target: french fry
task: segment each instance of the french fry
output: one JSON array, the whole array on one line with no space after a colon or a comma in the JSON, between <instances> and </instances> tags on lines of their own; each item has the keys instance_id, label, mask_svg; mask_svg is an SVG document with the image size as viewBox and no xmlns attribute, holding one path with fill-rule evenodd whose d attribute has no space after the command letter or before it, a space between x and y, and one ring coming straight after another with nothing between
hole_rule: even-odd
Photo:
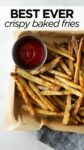
<instances>
[{"instance_id":1,"label":"french fry","mask_svg":"<svg viewBox=\"0 0 84 150\"><path fill-rule=\"evenodd\" d=\"M48 63L44 64L40 69L34 70L29 73L33 74L36 74L43 73L52 69L57 66L57 65L59 62L61 58L62 57L58 57L54 59Z\"/></svg>"},{"instance_id":2,"label":"french fry","mask_svg":"<svg viewBox=\"0 0 84 150\"><path fill-rule=\"evenodd\" d=\"M25 89L28 94L40 107L44 109L47 109L46 105L42 102L42 100L38 98L38 97L33 91L23 78L20 78L20 83L21 81L22 85Z\"/></svg>"},{"instance_id":3,"label":"french fry","mask_svg":"<svg viewBox=\"0 0 84 150\"><path fill-rule=\"evenodd\" d=\"M77 39L76 39L74 35L73 35L71 40L71 44L75 53L75 56L77 56L78 46L79 48L79 43Z\"/></svg>"},{"instance_id":4,"label":"french fry","mask_svg":"<svg viewBox=\"0 0 84 150\"><path fill-rule=\"evenodd\" d=\"M73 82L61 77L55 76L56 78L57 79L71 87L72 87L76 89L78 89L84 92L84 88L77 84Z\"/></svg>"},{"instance_id":5,"label":"french fry","mask_svg":"<svg viewBox=\"0 0 84 150\"><path fill-rule=\"evenodd\" d=\"M32 89L42 101L46 106L47 108L48 109L52 111L55 111L57 109L55 107L45 96L41 95L40 91L39 90L36 85L32 82L29 82L29 84Z\"/></svg>"},{"instance_id":6,"label":"french fry","mask_svg":"<svg viewBox=\"0 0 84 150\"><path fill-rule=\"evenodd\" d=\"M74 113L77 114L79 110L81 104L83 100L83 96L81 97L79 97L76 102L75 105Z\"/></svg>"},{"instance_id":7,"label":"french fry","mask_svg":"<svg viewBox=\"0 0 84 150\"><path fill-rule=\"evenodd\" d=\"M72 98L71 100L71 94L69 95L67 95L66 101L66 105L63 119L63 124L66 125L69 123L70 120L72 123L73 119L73 118L70 117L70 111L72 107L71 102ZM69 63L66 65L69 65L69 69L71 73L72 76L74 73L74 66L73 61L69 59ZM70 86L70 85L75 85L73 83L73 82L70 81L66 79L58 78L59 80ZM68 49L69 54L72 56L73 56L73 48L71 44L71 42L69 42ZM68 71L67 67L66 68L67 70L65 71ZM68 73L69 73L70 72L68 72ZM72 87L74 86L71 86Z\"/></svg>"},{"instance_id":8,"label":"french fry","mask_svg":"<svg viewBox=\"0 0 84 150\"><path fill-rule=\"evenodd\" d=\"M50 70L49 73L62 77L67 79L71 80L71 77L64 73L54 70Z\"/></svg>"},{"instance_id":9,"label":"french fry","mask_svg":"<svg viewBox=\"0 0 84 150\"><path fill-rule=\"evenodd\" d=\"M55 112L57 111L53 112L50 111L37 108L35 110L36 113L44 116L48 116L59 117L63 117L64 113L62 112Z\"/></svg>"},{"instance_id":10,"label":"french fry","mask_svg":"<svg viewBox=\"0 0 84 150\"><path fill-rule=\"evenodd\" d=\"M74 66L73 61L69 59L69 68L72 74L73 76L74 74ZM73 52L73 45L72 47L71 43L70 41L68 48L69 53L72 57L74 53Z\"/></svg>"},{"instance_id":11,"label":"french fry","mask_svg":"<svg viewBox=\"0 0 84 150\"><path fill-rule=\"evenodd\" d=\"M84 39L82 37L79 45L79 48L77 54L77 59L75 71L74 80L75 83L78 83L79 75L80 68L81 60L81 56L83 48L83 43Z\"/></svg>"},{"instance_id":12,"label":"french fry","mask_svg":"<svg viewBox=\"0 0 84 150\"><path fill-rule=\"evenodd\" d=\"M60 63L61 66L68 75L71 76L73 74L71 72L64 62L61 60Z\"/></svg>"},{"instance_id":13,"label":"french fry","mask_svg":"<svg viewBox=\"0 0 84 150\"><path fill-rule=\"evenodd\" d=\"M30 99L27 94L22 85L20 81L20 77L17 75L13 73L11 73L12 78L14 79L20 91L25 102L27 107L27 109L29 112L31 117L35 117L35 113L32 105L30 101Z\"/></svg>"},{"instance_id":14,"label":"french fry","mask_svg":"<svg viewBox=\"0 0 84 150\"><path fill-rule=\"evenodd\" d=\"M58 46L58 49L63 51L64 53L68 53L67 49L61 46Z\"/></svg>"},{"instance_id":15,"label":"french fry","mask_svg":"<svg viewBox=\"0 0 84 150\"><path fill-rule=\"evenodd\" d=\"M71 87L66 84L65 84L59 80L58 79L54 79L50 77L42 75L40 75L42 78L53 83L55 83L60 86L60 84L62 88L63 87L67 90L78 96L82 97L83 95L84 94L79 91Z\"/></svg>"},{"instance_id":16,"label":"french fry","mask_svg":"<svg viewBox=\"0 0 84 150\"><path fill-rule=\"evenodd\" d=\"M70 113L71 107L71 95L68 95L66 101L66 105L63 119L63 124L66 125L68 124L69 120Z\"/></svg>"},{"instance_id":17,"label":"french fry","mask_svg":"<svg viewBox=\"0 0 84 150\"><path fill-rule=\"evenodd\" d=\"M70 122L69 121L73 122L74 120L75 119L70 116L70 111L72 107L71 102L72 98L71 94L69 95L67 95L66 101L66 105L64 113L63 122L64 125L66 125ZM73 61L69 59L69 63L66 65L69 65L69 69L72 75L74 74L74 66ZM72 56L73 56L73 48L71 44L71 42L69 42L68 49L69 54ZM59 80L63 81L64 83L70 86L70 85L73 85L70 83L74 83L66 79L59 78ZM67 71L68 71L68 70L67 69ZM73 86L71 86L71 87L72 87ZM76 121L75 120L75 122L76 122Z\"/></svg>"},{"instance_id":18,"label":"french fry","mask_svg":"<svg viewBox=\"0 0 84 150\"><path fill-rule=\"evenodd\" d=\"M44 95L60 95L58 96L63 95L70 95L71 93L71 92L66 90L58 91L44 90L46 91L42 91L41 94Z\"/></svg>"},{"instance_id":19,"label":"french fry","mask_svg":"<svg viewBox=\"0 0 84 150\"><path fill-rule=\"evenodd\" d=\"M58 90L59 88L60 87L55 84L53 84L49 82L47 82L47 81L35 76L34 76L27 72L21 69L17 68L16 69L16 73L22 77L28 80L38 84L49 88L49 89Z\"/></svg>"},{"instance_id":20,"label":"french fry","mask_svg":"<svg viewBox=\"0 0 84 150\"><path fill-rule=\"evenodd\" d=\"M72 56L71 57L67 51L60 50L47 44L47 46L48 50L53 51L53 52L65 57L71 59L73 62L74 60L74 58Z\"/></svg>"},{"instance_id":21,"label":"french fry","mask_svg":"<svg viewBox=\"0 0 84 150\"><path fill-rule=\"evenodd\" d=\"M82 71L80 71L79 76L79 82L81 87L84 88L84 76Z\"/></svg>"},{"instance_id":22,"label":"french fry","mask_svg":"<svg viewBox=\"0 0 84 150\"><path fill-rule=\"evenodd\" d=\"M83 98L84 100L84 93L83 91L83 96L78 98L76 102L75 101L75 106L74 113L77 114L83 101L84 101ZM80 81L81 88L84 88L84 81L83 83L84 79L83 74L82 75L80 71L79 81Z\"/></svg>"},{"instance_id":23,"label":"french fry","mask_svg":"<svg viewBox=\"0 0 84 150\"><path fill-rule=\"evenodd\" d=\"M54 112L46 110L45 110L38 108L34 108L36 113L36 114L41 115L41 118L43 116L48 117L46 116L59 117L63 117L63 114L65 113L61 112L55 112L57 111ZM24 105L22 105L22 109L26 111L27 111L27 107Z\"/></svg>"}]
</instances>

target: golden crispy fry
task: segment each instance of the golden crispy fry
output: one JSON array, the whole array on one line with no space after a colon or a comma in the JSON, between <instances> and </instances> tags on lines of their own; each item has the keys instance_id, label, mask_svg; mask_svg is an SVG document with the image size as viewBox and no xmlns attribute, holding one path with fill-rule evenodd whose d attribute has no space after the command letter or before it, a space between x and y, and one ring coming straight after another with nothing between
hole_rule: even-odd
<instances>
[{"instance_id":1,"label":"golden crispy fry","mask_svg":"<svg viewBox=\"0 0 84 150\"><path fill-rule=\"evenodd\" d=\"M64 53L68 53L67 49L61 46L58 46L58 49L63 51Z\"/></svg>"},{"instance_id":2,"label":"golden crispy fry","mask_svg":"<svg viewBox=\"0 0 84 150\"><path fill-rule=\"evenodd\" d=\"M34 108L35 111L37 115L41 115L41 118L43 116L47 117L48 116L59 117L57 116L62 117L63 117L64 112L63 114L63 112L58 112L54 111L54 112L46 110L45 110L38 108ZM22 109L26 111L27 111L27 107L24 105L22 105Z\"/></svg>"},{"instance_id":3,"label":"golden crispy fry","mask_svg":"<svg viewBox=\"0 0 84 150\"><path fill-rule=\"evenodd\" d=\"M76 102L75 101L75 106L74 113L77 114L83 101L84 101L84 93L83 91L83 96L78 98ZM82 75L80 71L79 81L80 81L81 88L84 88L84 81L83 83L84 79L83 74Z\"/></svg>"},{"instance_id":4,"label":"golden crispy fry","mask_svg":"<svg viewBox=\"0 0 84 150\"><path fill-rule=\"evenodd\" d=\"M38 88L33 82L29 82L29 84L32 89L42 101L46 106L46 108L52 111L55 111L57 109L55 107L45 96L41 95L40 90Z\"/></svg>"},{"instance_id":5,"label":"golden crispy fry","mask_svg":"<svg viewBox=\"0 0 84 150\"><path fill-rule=\"evenodd\" d=\"M64 62L61 60L60 63L61 66L68 75L71 76L73 74L71 72Z\"/></svg>"},{"instance_id":6,"label":"golden crispy fry","mask_svg":"<svg viewBox=\"0 0 84 150\"><path fill-rule=\"evenodd\" d=\"M79 45L79 48L77 54L77 59L75 71L74 80L75 83L78 83L79 76L80 66L81 62L81 58L82 54L81 56L83 48L83 43L84 39L82 37Z\"/></svg>"},{"instance_id":7,"label":"golden crispy fry","mask_svg":"<svg viewBox=\"0 0 84 150\"><path fill-rule=\"evenodd\" d=\"M66 105L63 119L63 124L66 125L68 124L70 114L71 106L71 95L68 95L66 101Z\"/></svg>"},{"instance_id":8,"label":"golden crispy fry","mask_svg":"<svg viewBox=\"0 0 84 150\"><path fill-rule=\"evenodd\" d=\"M74 74L74 66L73 61L69 59L69 68L72 74L73 76ZM69 53L72 57L74 53L73 52L73 45L72 47L71 43L70 41L68 48Z\"/></svg>"},{"instance_id":9,"label":"golden crispy fry","mask_svg":"<svg viewBox=\"0 0 84 150\"><path fill-rule=\"evenodd\" d=\"M66 101L66 105L63 119L63 124L66 125L70 122L69 121L73 122L74 120L70 115L70 111L72 107L71 102L72 98L71 100L71 94L69 95L67 95ZM68 63L70 71L73 76L74 73L74 68L73 61L69 59L69 63ZM71 85L73 84L74 86L73 82L70 81L66 79L62 79L61 77L57 79L59 79L59 80L70 86ZM68 48L69 53L72 57L73 55L73 46L72 48L71 43L69 43ZM73 87L72 85L71 87ZM67 71L68 71L68 70L67 69Z\"/></svg>"},{"instance_id":10,"label":"golden crispy fry","mask_svg":"<svg viewBox=\"0 0 84 150\"><path fill-rule=\"evenodd\" d=\"M37 102L37 103L41 108L46 109L47 109L45 104L43 103L41 99L38 98L38 97L33 91L30 87L26 82L24 79L20 78L20 81L27 92L30 97L36 102Z\"/></svg>"},{"instance_id":11,"label":"golden crispy fry","mask_svg":"<svg viewBox=\"0 0 84 150\"><path fill-rule=\"evenodd\" d=\"M39 106L45 109L46 109L46 107L41 101L40 99L39 101L39 99L34 93L31 88L30 88L26 82L23 78L19 77L19 80L22 85L25 89L25 90L32 99L36 101L34 102L38 102L36 103L40 105Z\"/></svg>"},{"instance_id":12,"label":"golden crispy fry","mask_svg":"<svg viewBox=\"0 0 84 150\"><path fill-rule=\"evenodd\" d=\"M56 67L56 66L59 62L61 58L62 57L58 57L52 60L52 61L48 63L43 65L40 69L34 70L29 73L33 74L36 74L43 73L52 69L55 67Z\"/></svg>"},{"instance_id":13,"label":"golden crispy fry","mask_svg":"<svg viewBox=\"0 0 84 150\"><path fill-rule=\"evenodd\" d=\"M52 78L47 76L41 75L40 75L42 78L53 83L55 83L60 86L60 84L62 88L63 87L67 90L78 96L82 97L83 95L84 94L79 91L71 87L57 79Z\"/></svg>"},{"instance_id":14,"label":"golden crispy fry","mask_svg":"<svg viewBox=\"0 0 84 150\"><path fill-rule=\"evenodd\" d=\"M84 88L84 76L82 71L80 71L79 76L79 82L81 87Z\"/></svg>"},{"instance_id":15,"label":"golden crispy fry","mask_svg":"<svg viewBox=\"0 0 84 150\"><path fill-rule=\"evenodd\" d=\"M67 51L60 50L47 44L47 46L48 50L53 51L53 52L65 57L71 59L73 62L74 60L75 59L71 56L70 55Z\"/></svg>"},{"instance_id":16,"label":"golden crispy fry","mask_svg":"<svg viewBox=\"0 0 84 150\"><path fill-rule=\"evenodd\" d=\"M84 92L84 88L83 88L79 85L73 82L61 77L55 76L56 78L57 79L71 87L76 88L74 89L78 89Z\"/></svg>"},{"instance_id":17,"label":"golden crispy fry","mask_svg":"<svg viewBox=\"0 0 84 150\"><path fill-rule=\"evenodd\" d=\"M14 79L20 91L25 102L27 107L27 109L29 112L31 116L31 117L35 117L35 113L32 105L30 99L27 94L20 81L20 77L17 75L13 73L11 73L12 78Z\"/></svg>"},{"instance_id":18,"label":"golden crispy fry","mask_svg":"<svg viewBox=\"0 0 84 150\"><path fill-rule=\"evenodd\" d=\"M73 34L71 41L72 46L75 54L75 58L77 55L78 48L79 46L78 41L74 35Z\"/></svg>"},{"instance_id":19,"label":"golden crispy fry","mask_svg":"<svg viewBox=\"0 0 84 150\"><path fill-rule=\"evenodd\" d=\"M44 95L60 95L58 96L63 95L70 95L71 93L71 92L66 90L58 91L44 90L46 91L42 91L41 94Z\"/></svg>"},{"instance_id":20,"label":"golden crispy fry","mask_svg":"<svg viewBox=\"0 0 84 150\"><path fill-rule=\"evenodd\" d=\"M81 97L79 97L76 102L75 105L74 113L77 114L78 112L80 107L83 100L83 96Z\"/></svg>"},{"instance_id":21,"label":"golden crispy fry","mask_svg":"<svg viewBox=\"0 0 84 150\"><path fill-rule=\"evenodd\" d=\"M50 111L37 108L35 110L36 113L41 115L48 116L59 117L57 116L62 117L63 117L63 114L65 113L61 112L55 112L57 111L53 112Z\"/></svg>"},{"instance_id":22,"label":"golden crispy fry","mask_svg":"<svg viewBox=\"0 0 84 150\"><path fill-rule=\"evenodd\" d=\"M71 77L64 73L54 70L50 70L49 73L62 77L67 79L71 80Z\"/></svg>"},{"instance_id":23,"label":"golden crispy fry","mask_svg":"<svg viewBox=\"0 0 84 150\"><path fill-rule=\"evenodd\" d=\"M16 73L26 79L38 84L49 88L50 89L57 90L60 88L55 84L53 84L42 79L38 77L34 76L27 72L21 69L17 68L16 69Z\"/></svg>"}]
</instances>

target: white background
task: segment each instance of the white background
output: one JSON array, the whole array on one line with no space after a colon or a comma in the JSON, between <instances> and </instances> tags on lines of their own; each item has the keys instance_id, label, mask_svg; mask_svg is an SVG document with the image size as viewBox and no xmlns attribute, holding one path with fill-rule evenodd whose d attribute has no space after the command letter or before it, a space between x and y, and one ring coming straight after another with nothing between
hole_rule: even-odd
<instances>
[{"instance_id":1,"label":"white background","mask_svg":"<svg viewBox=\"0 0 84 150\"><path fill-rule=\"evenodd\" d=\"M63 6L67 5L65 6L69 5L73 5L77 6L81 5L80 6L84 4L84 0L0 0L0 5L8 6L11 5L33 5L33 6L37 5L35 6L40 5L48 5L52 6L55 5L53 6L58 5L65 5Z\"/></svg>"},{"instance_id":2,"label":"white background","mask_svg":"<svg viewBox=\"0 0 84 150\"><path fill-rule=\"evenodd\" d=\"M35 17L35 12L33 12L33 9L37 9L39 7L37 6L27 6L25 5L24 7L20 6L15 5L17 6L1 7L0 8L0 30L5 30L7 31L12 30L10 31L15 30L13 31L18 30L22 31L25 30L58 30L56 31L65 30L77 30L75 31L83 30L84 28L84 19L80 16L82 16L83 13L84 15L84 7L80 6L57 6L57 8L56 10L56 6L39 6L40 11L38 13L38 18L37 17L36 20ZM32 18L22 18L24 19L17 17L19 18L12 18L11 15L11 10L14 9L20 10L21 9L25 9L25 10L30 9L31 7L32 13ZM66 13L69 8L70 9L73 10L73 15L72 19L71 17L64 18L60 18L59 14L59 10L61 9L65 9L66 11L64 11L64 17L66 17ZM58 10L57 14L55 18L53 17L51 12L50 10L48 11L49 15L47 15L51 18L47 18L47 19L43 17L43 13L44 9L53 9L54 14L57 9ZM52 22L55 23L55 27L53 24L52 27L49 27L48 23L47 26L46 26L44 22L49 22L47 23ZM41 26L37 25L37 28L36 25L37 23L34 24L34 26L32 26L34 21L35 20L36 23L38 19L38 25L39 23L40 25ZM19 21L19 26L16 26L15 24L17 22ZM66 25L63 24L63 22L68 22L68 24ZM8 21L9 22L15 23L14 24L13 24L9 25ZM75 23L73 27L71 24L72 24L73 21ZM26 16L26 12L24 11L24 17ZM78 24L80 25L76 26L76 23L79 22ZM59 22L60 21L59 25L55 22ZM25 23L29 24L29 26L25 26L27 25ZM40 21L41 23L42 21L43 25L41 25ZM23 24L24 21L24 26ZM5 26L6 25L8 26Z\"/></svg>"},{"instance_id":3,"label":"white background","mask_svg":"<svg viewBox=\"0 0 84 150\"><path fill-rule=\"evenodd\" d=\"M12 58L11 57L11 51L12 45L14 41L12 33L8 32L0 32L0 125L1 129L0 134L0 150L19 150L17 149L24 150L50 150L52 149L36 140L35 133L36 132L17 132L11 131L13 132L5 131L3 128L3 123L2 125L3 119L4 105L7 100L7 95L9 84L9 75L11 67ZM73 2L72 4L71 0L36 0L23 0L25 1L19 0L14 1L10 0L0 0L0 6L3 5L7 6L12 5L12 6L15 5L55 5L83 5L84 1L84 0L73 0Z\"/></svg>"}]
</instances>

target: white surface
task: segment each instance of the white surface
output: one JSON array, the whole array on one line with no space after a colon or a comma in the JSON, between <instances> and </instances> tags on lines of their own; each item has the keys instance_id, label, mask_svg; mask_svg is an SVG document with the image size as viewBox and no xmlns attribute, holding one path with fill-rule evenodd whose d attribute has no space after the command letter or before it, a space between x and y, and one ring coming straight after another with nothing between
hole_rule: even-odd
<instances>
[{"instance_id":1,"label":"white surface","mask_svg":"<svg viewBox=\"0 0 84 150\"><path fill-rule=\"evenodd\" d=\"M42 143L37 141L35 138L35 137L34 133L28 132L1 132L0 135L0 149L3 150L52 150L51 148Z\"/></svg>"},{"instance_id":2,"label":"white surface","mask_svg":"<svg viewBox=\"0 0 84 150\"><path fill-rule=\"evenodd\" d=\"M51 150L51 148L40 142L36 140L35 133L36 132L23 132L17 131L19 132L13 131L4 131L3 126L3 122L4 106L6 102L7 98L9 83L9 73L10 75L12 61L11 52L12 47L15 40L13 37L13 33L9 32L0 32L0 71L1 69L0 74L0 131L0 150L18 150L18 149L22 150L26 149L24 150Z\"/></svg>"}]
</instances>

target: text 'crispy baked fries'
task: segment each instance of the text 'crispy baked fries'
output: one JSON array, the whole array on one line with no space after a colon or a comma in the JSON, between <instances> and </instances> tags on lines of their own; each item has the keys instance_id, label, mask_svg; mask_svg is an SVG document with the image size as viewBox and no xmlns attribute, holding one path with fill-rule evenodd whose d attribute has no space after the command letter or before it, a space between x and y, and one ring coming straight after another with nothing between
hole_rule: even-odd
<instances>
[{"instance_id":1,"label":"text 'crispy baked fries'","mask_svg":"<svg viewBox=\"0 0 84 150\"><path fill-rule=\"evenodd\" d=\"M15 72L11 74L12 78L14 79L16 84L15 89L15 93L19 93L18 94L14 96L17 96L17 100L20 99L20 100L25 102L26 103L21 105L21 110L25 112L24 115L29 115L34 118L41 120L43 118L52 119L51 121L54 119L60 119L63 124L64 125L73 124L77 125L78 124L84 124L84 65L84 59L84 41L83 37L79 38L76 41L76 37L72 36L71 40L67 40L66 47L64 47L64 44L58 43L54 40L54 42L49 43L49 41L44 38L43 40L45 43L47 47L48 51L48 55L47 59L45 63L41 68L30 71L26 71L21 69L18 67L16 67Z\"/></svg>"}]
</instances>

